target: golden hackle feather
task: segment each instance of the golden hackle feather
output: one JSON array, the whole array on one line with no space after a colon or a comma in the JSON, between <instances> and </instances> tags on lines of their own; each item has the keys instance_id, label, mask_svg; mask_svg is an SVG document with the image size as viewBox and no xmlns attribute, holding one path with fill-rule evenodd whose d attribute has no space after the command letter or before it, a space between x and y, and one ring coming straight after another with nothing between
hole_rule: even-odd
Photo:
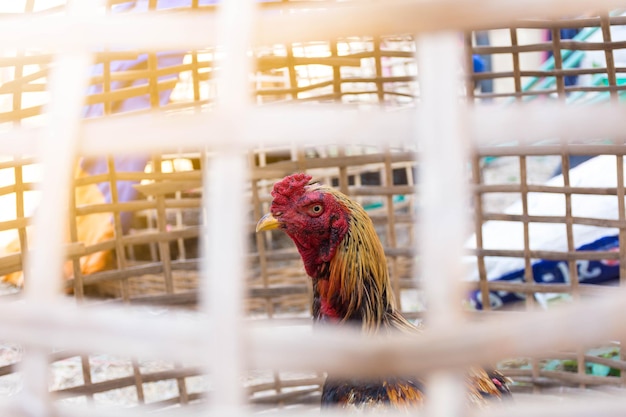
<instances>
[{"instance_id":1,"label":"golden hackle feather","mask_svg":"<svg viewBox=\"0 0 626 417\"><path fill-rule=\"evenodd\" d=\"M390 282L389 273L383 248L370 218L361 205L339 192L329 187L319 187L325 191L332 194L350 213L350 226L329 266L329 293L339 293L342 300L347 305L346 318L358 311L362 314L362 330L369 332L377 332L382 325L387 330L397 329L410 332L415 331L415 327L403 318L397 311L394 297Z\"/></svg>"},{"instance_id":2,"label":"golden hackle feather","mask_svg":"<svg viewBox=\"0 0 626 417\"><path fill-rule=\"evenodd\" d=\"M341 298L347 305L346 318L357 311L362 313L362 329L368 333L397 330L406 333L415 333L421 330L409 322L398 312L392 289L384 251L373 224L370 218L361 205L341 193L329 187L318 187L334 196L350 213L350 226L330 264L329 279L329 293L339 292ZM469 402L481 406L487 403L485 395L500 398L502 394L488 373L482 368L473 367L466 373L466 382ZM387 392L394 405L399 408L411 407L422 403L423 397L421 392L410 387L395 384L387 386ZM505 378L496 371L492 371L492 375ZM368 285L363 280L369 280Z\"/></svg>"}]
</instances>

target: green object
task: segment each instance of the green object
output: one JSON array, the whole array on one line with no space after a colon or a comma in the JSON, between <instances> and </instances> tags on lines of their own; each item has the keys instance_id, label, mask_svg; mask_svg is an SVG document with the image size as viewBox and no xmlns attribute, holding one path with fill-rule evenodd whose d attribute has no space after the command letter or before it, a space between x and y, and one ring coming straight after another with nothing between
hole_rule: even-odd
<instances>
[{"instance_id":1,"label":"green object","mask_svg":"<svg viewBox=\"0 0 626 417\"><path fill-rule=\"evenodd\" d=\"M381 208L385 205L382 201L378 201L380 202L375 202L364 205L363 207L366 211ZM402 195L393 195L392 200L393 204L394 204L406 201L406 196Z\"/></svg>"},{"instance_id":2,"label":"green object","mask_svg":"<svg viewBox=\"0 0 626 417\"><path fill-rule=\"evenodd\" d=\"M532 77L522 86L522 91L538 90L538 92L548 89L556 83L556 76L548 77ZM576 68L585 57L585 52L578 50L562 50L561 53L563 69L569 69ZM586 27L576 34L572 40L577 41L584 41L601 29L598 27ZM554 56L551 56L541 65L540 70L545 71L553 70L555 66ZM622 78L618 81L618 85L626 83L626 79ZM619 11L610 12L611 16L619 15ZM537 96L529 96L524 100L532 100ZM593 85L600 85L594 82ZM608 78L606 81L608 86Z\"/></svg>"},{"instance_id":3,"label":"green object","mask_svg":"<svg viewBox=\"0 0 626 417\"><path fill-rule=\"evenodd\" d=\"M612 368L606 365L595 363L590 363L592 364L587 364L588 372L589 374L597 376L608 376L610 373Z\"/></svg>"},{"instance_id":4,"label":"green object","mask_svg":"<svg viewBox=\"0 0 626 417\"><path fill-rule=\"evenodd\" d=\"M608 365L591 362L585 362L585 373L591 375L605 377L609 376L614 377L618 377L621 375L621 371ZM547 371L563 371L576 373L578 370L578 360L568 359L566 360L552 359L543 364L542 368ZM592 356L615 360L619 360L619 348L613 347L603 347L589 350L586 354Z\"/></svg>"}]
</instances>

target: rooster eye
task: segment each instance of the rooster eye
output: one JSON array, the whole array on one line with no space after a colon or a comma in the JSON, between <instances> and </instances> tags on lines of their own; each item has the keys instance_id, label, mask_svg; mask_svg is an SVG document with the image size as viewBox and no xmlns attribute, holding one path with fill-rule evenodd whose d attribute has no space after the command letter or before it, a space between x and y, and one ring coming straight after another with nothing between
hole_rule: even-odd
<instances>
[{"instance_id":1,"label":"rooster eye","mask_svg":"<svg viewBox=\"0 0 626 417\"><path fill-rule=\"evenodd\" d=\"M320 204L316 204L309 207L309 211L310 215L315 216L319 216L323 211L323 206Z\"/></svg>"}]
</instances>

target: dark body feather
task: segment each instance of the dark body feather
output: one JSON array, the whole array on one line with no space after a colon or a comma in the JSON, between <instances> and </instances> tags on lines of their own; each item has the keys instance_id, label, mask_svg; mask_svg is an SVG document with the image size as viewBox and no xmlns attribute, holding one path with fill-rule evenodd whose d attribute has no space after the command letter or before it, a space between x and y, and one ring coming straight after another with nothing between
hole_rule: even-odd
<instances>
[{"instance_id":1,"label":"dark body feather","mask_svg":"<svg viewBox=\"0 0 626 417\"><path fill-rule=\"evenodd\" d=\"M388 378L368 381L349 379L337 380L329 377L324 384L321 400L323 408L339 406L346 408L360 409L382 407L390 407L407 409L423 402L423 389L417 382L406 379L394 378Z\"/></svg>"}]
</instances>

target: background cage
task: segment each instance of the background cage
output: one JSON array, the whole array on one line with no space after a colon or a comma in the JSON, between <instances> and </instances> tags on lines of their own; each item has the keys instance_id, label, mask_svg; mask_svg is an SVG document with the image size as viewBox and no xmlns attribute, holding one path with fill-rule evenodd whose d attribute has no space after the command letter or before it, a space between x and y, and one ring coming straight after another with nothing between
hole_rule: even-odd
<instances>
[{"instance_id":1,"label":"background cage","mask_svg":"<svg viewBox=\"0 0 626 417\"><path fill-rule=\"evenodd\" d=\"M1 19L0 123L5 183L0 191L14 211L3 218L0 227L16 248L0 257L0 275L26 273L26 290L7 285L4 296L2 386L8 395L6 405L16 412L75 414L95 404L146 404L159 409L182 403L186 412L227 407L244 414L247 401L259 408L316 408L324 361L314 354L294 367L294 352L304 344L287 342L285 334L308 326L309 284L294 248L280 235L254 235L253 224L267 210L272 182L300 170L357 198L370 212L388 255L394 287L406 317L426 320L434 331L410 351L400 342L387 347L413 359L415 370L445 369L478 360L534 357L501 363L504 372L515 379L518 393L548 387L574 387L590 394L597 385L622 387L625 362L619 347L619 288L586 284L579 279L577 260L620 261L626 244L609 251L580 251L572 230L577 224L615 229L620 243L625 229L621 93L622 64L615 58L625 45L611 31L625 23L620 12L583 14L587 5L561 2L507 7L497 11L481 5L404 3L250 2L236 10L192 0L174 9L157 10L168 2L58 2L50 7L31 0ZM615 155L615 185L581 188L568 182L570 156ZM480 234L486 221L518 223L524 243L519 250L484 247ZM525 300L501 309L461 313L463 294L473 289L487 299L489 290L525 294ZM524 282L487 281L486 259L519 257L525 264ZM536 259L565 261L572 280L566 284L534 283L529 266ZM617 207L613 218L577 217L573 195L614 197ZM534 223L563 225L566 250L536 250L530 243ZM583 306L572 313L537 314L536 293L566 293ZM131 200L112 192L109 200L83 201L79 190L120 181L137 181ZM473 239L463 218L474 218L476 281L460 284L458 271L466 242ZM550 216L528 212L529 194L562 194L564 215ZM563 185L543 185L544 172L533 178L536 160L547 157L563 166ZM81 220L102 217L112 226L92 241L81 240ZM522 213L505 213L489 199L503 194L522 201ZM435 355L431 366L418 361L448 342L464 353L453 359ZM495 183L485 175L506 157L516 174ZM103 173L74 173L80 157L99 158ZM145 159L145 170L125 170L118 158L122 154ZM466 71L480 54L496 63L492 71ZM604 54L605 66L579 67L588 51ZM478 45L477 38L484 30L498 30L500 44ZM606 413L624 411L621 400L602 396ZM554 57L537 69L524 59L548 52ZM512 344L474 351L463 346L487 346L511 334ZM536 30L550 31L551 41L533 41L523 37ZM333 336L355 348L349 337L321 334L308 353ZM512 407L520 413L535 410L536 396ZM566 86L566 76L590 77L590 84ZM455 327L469 319L484 338ZM38 243L47 250L38 252L27 229L33 218ZM561 39L561 29L579 28L580 38ZM34 189L42 189L38 212L31 210ZM589 412L574 400L562 412ZM59 291L55 270L65 270L64 291ZM327 18L328 29L304 24ZM484 91L485 79L499 84L494 92ZM98 269L84 269L88 259L98 259ZM522 343L530 333L542 338L533 344ZM124 223L122 212L133 212L133 224ZM433 401L432 413L441 413L445 404ZM245 52L250 45L255 69L251 69ZM200 246L204 226L208 226L207 246ZM510 61L510 68L497 68L502 56ZM608 370L605 376L588 371L592 367ZM448 330L456 336L453 343L444 338ZM68 229L63 231L60 218L68 218ZM593 8L617 6L607 1ZM143 103L124 108L134 98ZM581 332L571 330L579 318ZM450 383L434 384L446 391ZM456 106L459 95L467 105ZM55 379L48 385L49 368Z\"/></svg>"}]
</instances>

